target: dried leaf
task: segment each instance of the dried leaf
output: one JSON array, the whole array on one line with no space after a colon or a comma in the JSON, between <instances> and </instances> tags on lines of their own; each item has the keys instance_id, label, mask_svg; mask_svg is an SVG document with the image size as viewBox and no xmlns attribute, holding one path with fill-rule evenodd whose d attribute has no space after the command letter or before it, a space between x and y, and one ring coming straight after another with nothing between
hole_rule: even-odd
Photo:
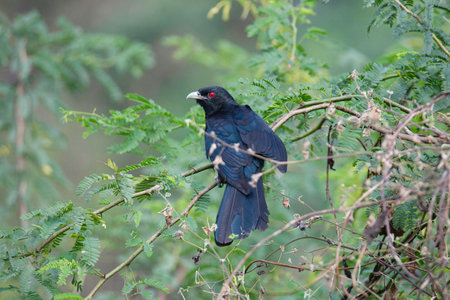
<instances>
[{"instance_id":1,"label":"dried leaf","mask_svg":"<svg viewBox=\"0 0 450 300\"><path fill-rule=\"evenodd\" d=\"M282 202L283 206L287 209L290 209L290 202L288 198L284 197L283 196Z\"/></svg>"}]
</instances>

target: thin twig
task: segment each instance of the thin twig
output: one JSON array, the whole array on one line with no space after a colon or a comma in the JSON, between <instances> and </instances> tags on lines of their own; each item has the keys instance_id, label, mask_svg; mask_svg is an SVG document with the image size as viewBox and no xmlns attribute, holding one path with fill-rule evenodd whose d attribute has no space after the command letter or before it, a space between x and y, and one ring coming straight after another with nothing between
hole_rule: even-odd
<instances>
[{"instance_id":1,"label":"thin twig","mask_svg":"<svg viewBox=\"0 0 450 300\"><path fill-rule=\"evenodd\" d=\"M292 138L291 141L294 142L307 137L312 134L321 129L322 125L324 124L327 119L326 117L322 117L320 121L318 122L316 126L307 132L300 136L295 138Z\"/></svg>"},{"instance_id":2,"label":"thin twig","mask_svg":"<svg viewBox=\"0 0 450 300\"><path fill-rule=\"evenodd\" d=\"M330 170L333 166L334 162L333 158L327 159L326 168L326 192L331 208L335 210L333 202L331 195L329 184L329 174ZM335 261L337 262L333 270L335 274L332 274L329 287L329 299L331 299L334 282L335 277L339 286L339 276L334 276L338 273L336 269L338 265L339 260L339 256L340 252L336 251L336 256ZM331 139L331 133L333 128L330 124L327 137L328 156L333 157L333 147ZM340 232L339 227L337 226L334 228L336 229L337 237L340 242L341 239L341 233L343 234L344 232ZM336 213L333 213L334 219L336 226L338 223Z\"/></svg>"},{"instance_id":3,"label":"thin twig","mask_svg":"<svg viewBox=\"0 0 450 300\"><path fill-rule=\"evenodd\" d=\"M410 10L398 0L394 0L404 11L412 16L416 19L419 24L423 25L423 21L421 19L418 15L414 13ZM450 56L450 52L447 50L443 44L437 37L433 32L432 35L433 39L447 56Z\"/></svg>"},{"instance_id":4,"label":"thin twig","mask_svg":"<svg viewBox=\"0 0 450 300\"><path fill-rule=\"evenodd\" d=\"M195 174L199 173L205 170L213 168L213 164L211 163L204 165L200 167L194 168L181 174L182 177L188 177Z\"/></svg>"},{"instance_id":5,"label":"thin twig","mask_svg":"<svg viewBox=\"0 0 450 300\"><path fill-rule=\"evenodd\" d=\"M130 256L108 273L102 278L90 292L85 299L87 300L91 299L95 294L107 280L124 268L132 263L136 257L143 252L144 248L144 244L136 249ZM181 214L183 216L187 216L192 208L199 199L208 192L214 188L218 183L214 182L207 187L201 191L193 198L189 204ZM148 245L152 244L163 232L177 223L181 220L181 216L174 219L168 224L161 228L154 234L150 238L145 241L145 244Z\"/></svg>"},{"instance_id":6,"label":"thin twig","mask_svg":"<svg viewBox=\"0 0 450 300\"><path fill-rule=\"evenodd\" d=\"M277 230L260 241L249 250L246 254L239 262L233 270L230 275L225 282L224 282L220 291L215 300L220 300L224 297L229 286L233 278L237 274L244 264L249 257L260 247L276 236L287 230L300 221L316 216L326 214L339 213L344 212L348 212L367 207L376 205L380 205L381 201L375 202L370 202L355 204L350 207L346 208L331 209L316 211L300 216L294 219L287 223L281 228ZM385 200L384 203L392 203L397 200Z\"/></svg>"},{"instance_id":7,"label":"thin twig","mask_svg":"<svg viewBox=\"0 0 450 300\"><path fill-rule=\"evenodd\" d=\"M20 258L26 257L37 254L46 246L50 243L57 237L71 228L75 223L75 221L61 228L55 232L33 250L18 256ZM125 201L125 199L120 199L113 202L91 213L97 215L99 215L106 211L107 211L114 207L119 205ZM132 195L133 198L139 196L146 194L151 194L155 191L159 190L162 186L157 185L140 192L136 193Z\"/></svg>"}]
</instances>

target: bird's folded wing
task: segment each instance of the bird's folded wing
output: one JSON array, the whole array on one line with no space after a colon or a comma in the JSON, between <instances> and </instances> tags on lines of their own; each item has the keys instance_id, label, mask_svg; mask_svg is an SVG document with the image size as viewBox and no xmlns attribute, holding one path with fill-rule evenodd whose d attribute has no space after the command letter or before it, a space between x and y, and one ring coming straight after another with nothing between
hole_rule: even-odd
<instances>
[{"instance_id":1,"label":"bird's folded wing","mask_svg":"<svg viewBox=\"0 0 450 300\"><path fill-rule=\"evenodd\" d=\"M255 113L249 106L245 105L246 106L239 106L234 115L234 121L239 132L242 142L249 148L259 155L282 162L287 160L287 154L285 146L281 140L265 122L262 118ZM277 166L281 172L286 172L288 166L286 164Z\"/></svg>"},{"instance_id":2,"label":"bird's folded wing","mask_svg":"<svg viewBox=\"0 0 450 300\"><path fill-rule=\"evenodd\" d=\"M244 167L252 163L252 157L244 152L236 151L237 144L240 140L239 133L235 130L231 130L225 126L220 129L216 129L214 135L221 140L219 140L209 135L205 135L205 145L207 156L213 163L221 178L233 186L244 194L248 194L250 191L250 187L247 179L244 174ZM234 144L236 145L231 147L223 145L222 141L230 145Z\"/></svg>"}]
</instances>

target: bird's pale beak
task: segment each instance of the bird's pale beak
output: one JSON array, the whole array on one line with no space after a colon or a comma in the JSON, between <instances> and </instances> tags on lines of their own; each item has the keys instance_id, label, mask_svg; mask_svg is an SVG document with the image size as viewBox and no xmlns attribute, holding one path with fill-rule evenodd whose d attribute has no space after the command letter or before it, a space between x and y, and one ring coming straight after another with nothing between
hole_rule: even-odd
<instances>
[{"instance_id":1,"label":"bird's pale beak","mask_svg":"<svg viewBox=\"0 0 450 300\"><path fill-rule=\"evenodd\" d=\"M207 99L207 98L201 95L200 92L196 91L195 92L191 92L191 93L187 95L186 99L190 99L203 100Z\"/></svg>"}]
</instances>

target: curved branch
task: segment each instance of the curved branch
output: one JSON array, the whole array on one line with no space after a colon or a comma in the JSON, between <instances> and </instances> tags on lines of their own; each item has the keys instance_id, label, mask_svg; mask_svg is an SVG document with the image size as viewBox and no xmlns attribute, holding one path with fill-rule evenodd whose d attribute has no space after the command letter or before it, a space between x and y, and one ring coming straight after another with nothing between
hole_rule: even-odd
<instances>
[{"instance_id":1,"label":"curved branch","mask_svg":"<svg viewBox=\"0 0 450 300\"><path fill-rule=\"evenodd\" d=\"M36 255L38 253L46 246L50 243L57 237L71 228L75 223L73 222L63 227L55 232L33 250L26 253L20 255L19 258L27 257L32 255ZM107 205L93 212L91 212L95 215L99 215L108 210L124 202L126 199L120 199ZM159 190L162 186L157 185L153 186L153 187L137 193L133 194L132 198L146 194L151 194L155 191Z\"/></svg>"},{"instance_id":2,"label":"curved branch","mask_svg":"<svg viewBox=\"0 0 450 300\"><path fill-rule=\"evenodd\" d=\"M273 123L270 127L275 131L282 125L295 115L302 114L321 109L325 109L331 105L331 103L339 101L346 101L361 95L346 95L346 96L331 98L317 101L307 102L308 107L304 108L296 108L288 112ZM433 144L442 143L450 143L450 138L441 136L437 137L429 135L427 136L411 135L402 133L398 133L399 138L415 143ZM429 107L433 104L447 97L450 93L450 91L444 91L435 96L431 101L413 110L410 110L409 113L420 111ZM361 113L340 105L335 105L336 109L359 118L361 117ZM376 124L370 124L366 126L383 134L391 134L392 130ZM300 107L306 106L304 105Z\"/></svg>"},{"instance_id":3,"label":"curved branch","mask_svg":"<svg viewBox=\"0 0 450 300\"><path fill-rule=\"evenodd\" d=\"M307 132L300 136L295 138L292 138L291 141L294 142L307 137L312 134L321 129L322 125L324 124L327 119L325 116L321 118L321 119L316 126Z\"/></svg>"},{"instance_id":4,"label":"curved branch","mask_svg":"<svg viewBox=\"0 0 450 300\"><path fill-rule=\"evenodd\" d=\"M330 102L328 102L316 105L305 108L299 109L295 109L290 111L281 117L277 120L270 126L273 131L275 131L282 125L291 118L296 115L301 114L307 113L315 110L324 109L330 106Z\"/></svg>"},{"instance_id":5,"label":"curved branch","mask_svg":"<svg viewBox=\"0 0 450 300\"><path fill-rule=\"evenodd\" d=\"M274 131L276 130L289 119L295 115L309 112L315 110L322 109L328 107L331 103L344 101L348 101L356 97L360 97L363 95L346 95L340 96L315 101L303 102L295 108L284 115L277 120L270 126ZM314 109L305 109L308 107L314 107Z\"/></svg>"}]
</instances>

